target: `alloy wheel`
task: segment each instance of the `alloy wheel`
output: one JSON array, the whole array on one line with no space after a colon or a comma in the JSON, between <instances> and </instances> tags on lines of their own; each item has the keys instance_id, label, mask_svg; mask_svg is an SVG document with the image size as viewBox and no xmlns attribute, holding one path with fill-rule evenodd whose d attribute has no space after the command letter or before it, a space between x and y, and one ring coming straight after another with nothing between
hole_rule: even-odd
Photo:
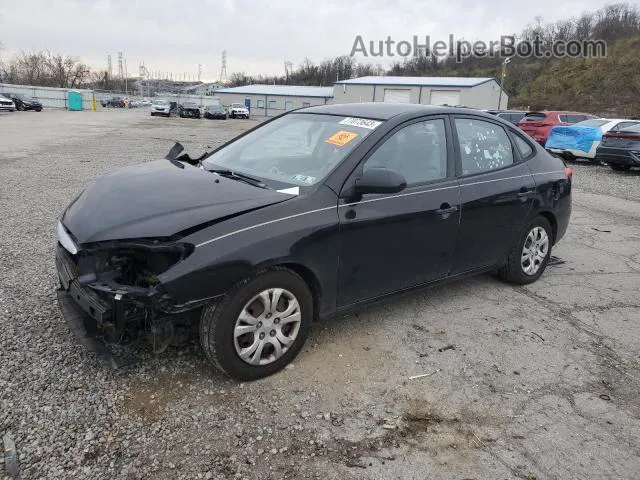
<instances>
[{"instance_id":1,"label":"alloy wheel","mask_svg":"<svg viewBox=\"0 0 640 480\"><path fill-rule=\"evenodd\" d=\"M525 240L521 256L521 265L525 274L532 276L536 274L541 267L547 256L549 251L549 238L545 229L539 226L535 226L528 234Z\"/></svg>"}]
</instances>

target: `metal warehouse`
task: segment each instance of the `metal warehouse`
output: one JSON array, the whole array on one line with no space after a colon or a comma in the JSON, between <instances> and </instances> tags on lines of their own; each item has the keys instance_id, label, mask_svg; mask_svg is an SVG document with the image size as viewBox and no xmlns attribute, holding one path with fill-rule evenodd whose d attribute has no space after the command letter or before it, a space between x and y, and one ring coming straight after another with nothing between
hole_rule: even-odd
<instances>
[{"instance_id":1,"label":"metal warehouse","mask_svg":"<svg viewBox=\"0 0 640 480\"><path fill-rule=\"evenodd\" d=\"M335 82L332 103L377 102L400 102L433 105L463 106L481 109L488 109L507 108L508 98L504 92L500 96L501 88L498 82L493 78L453 77L405 77L383 76L370 76Z\"/></svg>"},{"instance_id":2,"label":"metal warehouse","mask_svg":"<svg viewBox=\"0 0 640 480\"><path fill-rule=\"evenodd\" d=\"M261 116L276 116L286 111L308 106L323 105L329 102L333 96L333 87L322 87L275 85L263 85L257 84L231 88L219 89L215 91L215 95L220 98L221 104L227 106L233 103L241 103L248 107L251 114Z\"/></svg>"}]
</instances>

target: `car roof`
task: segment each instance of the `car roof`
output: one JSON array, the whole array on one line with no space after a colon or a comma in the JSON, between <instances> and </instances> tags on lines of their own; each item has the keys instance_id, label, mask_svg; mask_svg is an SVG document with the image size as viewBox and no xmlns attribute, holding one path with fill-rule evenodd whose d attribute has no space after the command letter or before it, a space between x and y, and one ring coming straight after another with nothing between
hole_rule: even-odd
<instances>
[{"instance_id":1,"label":"car roof","mask_svg":"<svg viewBox=\"0 0 640 480\"><path fill-rule=\"evenodd\" d=\"M381 120L387 120L398 115L405 114L412 114L416 116L427 114L460 113L475 114L489 118L495 118L495 117L480 110L469 108L426 105L403 103L368 102L366 103L358 103L336 104L307 107L296 111L296 113L307 113L369 118Z\"/></svg>"}]
</instances>

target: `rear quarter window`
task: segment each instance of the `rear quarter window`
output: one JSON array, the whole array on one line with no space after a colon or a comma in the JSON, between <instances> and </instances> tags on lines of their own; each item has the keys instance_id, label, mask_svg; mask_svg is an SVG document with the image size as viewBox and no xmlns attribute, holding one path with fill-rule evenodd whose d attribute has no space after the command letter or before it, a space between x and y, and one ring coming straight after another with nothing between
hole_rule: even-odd
<instances>
[{"instance_id":1,"label":"rear quarter window","mask_svg":"<svg viewBox=\"0 0 640 480\"><path fill-rule=\"evenodd\" d=\"M521 158L525 160L532 156L534 152L534 150L530 143L523 138L519 135L517 133L511 132L511 134L517 149L520 154Z\"/></svg>"}]
</instances>

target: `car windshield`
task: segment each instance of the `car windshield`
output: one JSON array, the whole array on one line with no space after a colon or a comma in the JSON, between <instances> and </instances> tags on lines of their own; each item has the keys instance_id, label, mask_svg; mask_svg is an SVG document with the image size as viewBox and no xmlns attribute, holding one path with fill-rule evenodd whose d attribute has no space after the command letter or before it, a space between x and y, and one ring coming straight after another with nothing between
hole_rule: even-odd
<instances>
[{"instance_id":1,"label":"car windshield","mask_svg":"<svg viewBox=\"0 0 640 480\"><path fill-rule=\"evenodd\" d=\"M588 119L590 120L585 120L574 124L574 126L595 127L599 127L609 122L606 120Z\"/></svg>"},{"instance_id":2,"label":"car windshield","mask_svg":"<svg viewBox=\"0 0 640 480\"><path fill-rule=\"evenodd\" d=\"M183 107L188 108L197 108L197 107L196 103L190 102L184 102L183 105Z\"/></svg>"},{"instance_id":3,"label":"car windshield","mask_svg":"<svg viewBox=\"0 0 640 480\"><path fill-rule=\"evenodd\" d=\"M168 105L168 101L164 100L157 100L152 103L155 105L165 106Z\"/></svg>"},{"instance_id":4,"label":"car windshield","mask_svg":"<svg viewBox=\"0 0 640 480\"><path fill-rule=\"evenodd\" d=\"M33 99L30 95L22 94L15 94L15 98L16 97L24 101L32 101Z\"/></svg>"},{"instance_id":5,"label":"car windshield","mask_svg":"<svg viewBox=\"0 0 640 480\"><path fill-rule=\"evenodd\" d=\"M286 115L263 125L212 153L202 164L206 170L225 169L263 179L267 184L271 181L297 186L309 186L318 182L330 172L360 143L382 122L373 120L340 116L296 113Z\"/></svg>"},{"instance_id":6,"label":"car windshield","mask_svg":"<svg viewBox=\"0 0 640 480\"><path fill-rule=\"evenodd\" d=\"M212 112L223 112L224 110L221 106L215 105L213 106L209 106L209 110Z\"/></svg>"}]
</instances>

